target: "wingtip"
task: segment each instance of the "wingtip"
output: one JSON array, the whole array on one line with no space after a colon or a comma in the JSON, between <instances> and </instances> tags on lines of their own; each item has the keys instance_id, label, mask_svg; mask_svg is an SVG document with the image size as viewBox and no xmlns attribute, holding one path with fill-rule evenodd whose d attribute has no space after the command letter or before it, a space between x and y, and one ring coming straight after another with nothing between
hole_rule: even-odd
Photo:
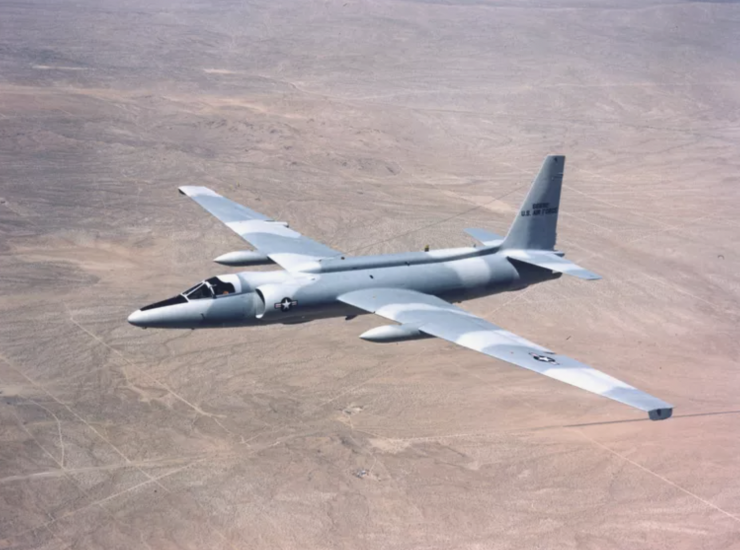
<instances>
[{"instance_id":1,"label":"wingtip","mask_svg":"<svg viewBox=\"0 0 740 550\"><path fill-rule=\"evenodd\" d=\"M656 421L661 420L665 420L671 417L673 413L673 407L669 407L667 408L660 408L649 411L649 416L650 420Z\"/></svg>"},{"instance_id":2,"label":"wingtip","mask_svg":"<svg viewBox=\"0 0 740 550\"><path fill-rule=\"evenodd\" d=\"M200 186L182 186L178 188L180 194L190 197L201 196L220 196L212 190L206 187Z\"/></svg>"}]
</instances>

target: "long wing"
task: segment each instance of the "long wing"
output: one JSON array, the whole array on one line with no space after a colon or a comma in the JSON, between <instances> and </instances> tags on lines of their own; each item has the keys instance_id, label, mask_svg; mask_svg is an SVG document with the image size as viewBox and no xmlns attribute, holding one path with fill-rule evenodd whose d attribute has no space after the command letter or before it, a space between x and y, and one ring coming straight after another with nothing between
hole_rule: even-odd
<instances>
[{"instance_id":1,"label":"long wing","mask_svg":"<svg viewBox=\"0 0 740 550\"><path fill-rule=\"evenodd\" d=\"M181 193L191 198L212 215L277 264L290 271L294 271L299 266L308 262L342 255L343 254L308 238L288 228L285 224L272 220L266 216L223 197L206 187L192 186L179 187Z\"/></svg>"},{"instance_id":2,"label":"long wing","mask_svg":"<svg viewBox=\"0 0 740 550\"><path fill-rule=\"evenodd\" d=\"M369 289L350 292L339 297L340 301L355 307L403 324L408 324L429 335L434 336L513 364L647 412L652 420L669 418L672 413L672 405L639 390L619 380L568 357L558 354L503 329L436 297L414 291L398 289Z\"/></svg>"}]
</instances>

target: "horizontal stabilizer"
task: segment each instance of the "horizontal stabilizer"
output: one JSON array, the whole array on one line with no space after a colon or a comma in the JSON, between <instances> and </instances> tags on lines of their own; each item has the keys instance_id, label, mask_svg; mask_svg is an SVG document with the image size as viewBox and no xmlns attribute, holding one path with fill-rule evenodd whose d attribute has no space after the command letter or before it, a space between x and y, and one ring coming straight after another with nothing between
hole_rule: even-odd
<instances>
[{"instance_id":1,"label":"horizontal stabilizer","mask_svg":"<svg viewBox=\"0 0 740 550\"><path fill-rule=\"evenodd\" d=\"M489 246L496 246L500 245L504 241L504 237L483 229L475 228L467 228L463 230L469 235L480 242L484 245Z\"/></svg>"},{"instance_id":2,"label":"horizontal stabilizer","mask_svg":"<svg viewBox=\"0 0 740 550\"><path fill-rule=\"evenodd\" d=\"M601 279L600 276L581 267L574 263L559 256L554 253L545 251L521 250L507 252L508 257L528 264L584 279L589 280L594 280Z\"/></svg>"}]
</instances>

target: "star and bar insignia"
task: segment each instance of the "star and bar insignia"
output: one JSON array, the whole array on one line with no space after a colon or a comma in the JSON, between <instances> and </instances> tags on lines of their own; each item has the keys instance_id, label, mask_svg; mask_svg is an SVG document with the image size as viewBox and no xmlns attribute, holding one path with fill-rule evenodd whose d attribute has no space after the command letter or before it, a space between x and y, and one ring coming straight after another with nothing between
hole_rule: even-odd
<instances>
[{"instance_id":1,"label":"star and bar insignia","mask_svg":"<svg viewBox=\"0 0 740 550\"><path fill-rule=\"evenodd\" d=\"M298 302L288 297L284 297L280 302L274 304L274 308L283 311L289 311L292 307L297 306Z\"/></svg>"}]
</instances>

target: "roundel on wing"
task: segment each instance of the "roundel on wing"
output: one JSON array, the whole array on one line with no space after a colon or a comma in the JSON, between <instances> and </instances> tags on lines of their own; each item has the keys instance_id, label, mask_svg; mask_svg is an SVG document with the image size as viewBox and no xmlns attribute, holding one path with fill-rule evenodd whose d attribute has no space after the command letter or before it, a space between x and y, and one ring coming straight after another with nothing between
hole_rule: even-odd
<instances>
[{"instance_id":1,"label":"roundel on wing","mask_svg":"<svg viewBox=\"0 0 740 550\"><path fill-rule=\"evenodd\" d=\"M530 354L535 360L540 361L546 363L557 365L557 361L553 358L548 356L539 354L532 352L530 352Z\"/></svg>"}]
</instances>

